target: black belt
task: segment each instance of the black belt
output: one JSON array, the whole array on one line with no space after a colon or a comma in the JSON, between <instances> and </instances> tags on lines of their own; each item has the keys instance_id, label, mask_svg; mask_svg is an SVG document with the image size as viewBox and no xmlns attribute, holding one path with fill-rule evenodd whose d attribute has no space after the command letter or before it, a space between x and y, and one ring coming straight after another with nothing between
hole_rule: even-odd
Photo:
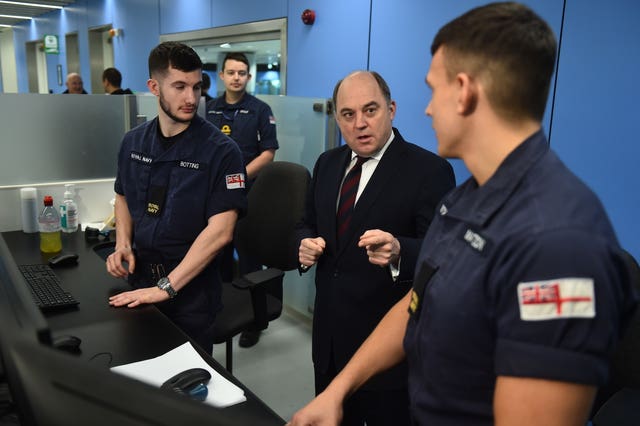
<instances>
[{"instance_id":1,"label":"black belt","mask_svg":"<svg viewBox=\"0 0 640 426\"><path fill-rule=\"evenodd\" d=\"M167 276L165 269L164 264L160 263L150 263L148 264L147 264L150 271L152 280L153 282L157 282L159 279Z\"/></svg>"}]
</instances>

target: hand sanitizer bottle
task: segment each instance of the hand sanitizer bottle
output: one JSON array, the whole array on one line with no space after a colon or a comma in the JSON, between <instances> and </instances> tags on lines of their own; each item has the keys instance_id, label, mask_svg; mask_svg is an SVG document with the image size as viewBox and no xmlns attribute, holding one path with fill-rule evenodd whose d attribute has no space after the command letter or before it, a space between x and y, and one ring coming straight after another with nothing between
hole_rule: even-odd
<instances>
[{"instance_id":1,"label":"hand sanitizer bottle","mask_svg":"<svg viewBox=\"0 0 640 426\"><path fill-rule=\"evenodd\" d=\"M79 219L78 218L78 209L77 205L74 200L74 184L66 184L65 188L63 206L61 206L61 211L64 211L64 215L66 220L63 220L62 232L69 233L75 232L78 228Z\"/></svg>"}]
</instances>

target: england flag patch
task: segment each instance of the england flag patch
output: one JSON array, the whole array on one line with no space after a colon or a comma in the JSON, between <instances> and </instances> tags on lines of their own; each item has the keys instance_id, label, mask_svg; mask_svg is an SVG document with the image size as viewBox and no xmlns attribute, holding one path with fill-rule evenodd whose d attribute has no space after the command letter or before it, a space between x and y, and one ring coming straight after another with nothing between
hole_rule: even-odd
<instances>
[{"instance_id":1,"label":"england flag patch","mask_svg":"<svg viewBox=\"0 0 640 426\"><path fill-rule=\"evenodd\" d=\"M534 282L525 282L518 284L517 288L520 317L522 321L536 321L567 318L595 318L595 306L594 283L592 278L563 278L558 279Z\"/></svg>"},{"instance_id":2,"label":"england flag patch","mask_svg":"<svg viewBox=\"0 0 640 426\"><path fill-rule=\"evenodd\" d=\"M237 173L239 174L226 175L226 185L227 189L238 189L245 188L245 181L244 174L242 173Z\"/></svg>"}]
</instances>

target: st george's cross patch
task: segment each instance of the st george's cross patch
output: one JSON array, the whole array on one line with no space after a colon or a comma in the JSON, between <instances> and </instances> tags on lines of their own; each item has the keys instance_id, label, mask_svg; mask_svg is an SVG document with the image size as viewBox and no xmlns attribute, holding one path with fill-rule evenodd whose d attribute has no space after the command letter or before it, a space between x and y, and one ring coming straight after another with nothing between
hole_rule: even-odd
<instances>
[{"instance_id":1,"label":"st george's cross patch","mask_svg":"<svg viewBox=\"0 0 640 426\"><path fill-rule=\"evenodd\" d=\"M562 278L557 279L533 282L525 282L518 284L517 288L520 317L522 321L535 321L568 318L595 318L595 306L594 283L592 278Z\"/></svg>"},{"instance_id":2,"label":"st george's cross patch","mask_svg":"<svg viewBox=\"0 0 640 426\"><path fill-rule=\"evenodd\" d=\"M226 185L227 189L238 189L245 188L245 178L243 173L236 173L238 174L226 175Z\"/></svg>"}]
</instances>

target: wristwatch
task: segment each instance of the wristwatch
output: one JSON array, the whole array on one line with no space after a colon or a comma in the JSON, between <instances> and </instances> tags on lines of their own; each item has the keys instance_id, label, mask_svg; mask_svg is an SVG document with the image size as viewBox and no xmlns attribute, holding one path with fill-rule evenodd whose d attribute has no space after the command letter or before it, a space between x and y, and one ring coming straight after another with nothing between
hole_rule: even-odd
<instances>
[{"instance_id":1,"label":"wristwatch","mask_svg":"<svg viewBox=\"0 0 640 426\"><path fill-rule=\"evenodd\" d=\"M157 283L157 287L167 292L169 296L170 299L174 298L177 294L176 290L172 287L168 277L163 277L159 279Z\"/></svg>"}]
</instances>

